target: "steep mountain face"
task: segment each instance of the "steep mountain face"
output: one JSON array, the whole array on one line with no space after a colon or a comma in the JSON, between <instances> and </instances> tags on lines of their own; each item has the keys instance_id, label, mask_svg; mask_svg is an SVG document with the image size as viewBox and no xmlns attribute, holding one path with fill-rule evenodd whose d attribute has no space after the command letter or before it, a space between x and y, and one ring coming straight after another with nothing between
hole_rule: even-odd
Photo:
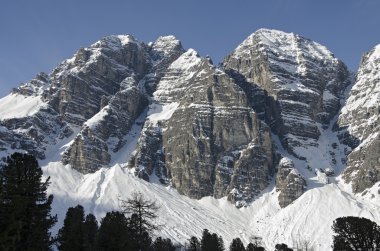
<instances>
[{"instance_id":1,"label":"steep mountain face","mask_svg":"<svg viewBox=\"0 0 380 251\"><path fill-rule=\"evenodd\" d=\"M340 95L348 83L348 73L344 64L333 56L325 47L315 42L294 34L271 30L261 29L250 36L229 55L223 62L223 67L230 75L239 80L239 85L253 94L251 104L255 111L259 112L275 133L279 135L282 143L288 151L300 159L306 159L302 149L311 146L318 146L317 142L323 130L327 128L331 120L338 112L340 105Z\"/></svg>"},{"instance_id":2,"label":"steep mountain face","mask_svg":"<svg viewBox=\"0 0 380 251\"><path fill-rule=\"evenodd\" d=\"M154 43L147 45L139 42L130 35L106 37L87 48L82 48L70 59L63 62L50 75L42 74L35 79L15 90L12 96L7 97L3 102L19 103L17 99L30 99L30 105L36 110L27 114L23 114L18 118L2 117L2 125L3 145L10 145L14 149L22 149L32 153L43 159L47 145L54 145L56 138L60 139L71 136L74 131L79 131L63 155L62 162L84 173L93 172L101 167L110 163L112 154L118 151L126 142L124 137L130 130L136 119L144 110L148 104L146 93L150 86L154 86L170 63L183 53L183 49L179 41L172 36L161 37ZM28 107L19 107L18 110L24 110Z\"/></svg>"},{"instance_id":3,"label":"steep mountain face","mask_svg":"<svg viewBox=\"0 0 380 251\"><path fill-rule=\"evenodd\" d=\"M49 76L43 73L36 75L36 78L14 90L11 94L5 97L0 100L0 149L3 156L14 151L25 151L30 153L41 159L46 157L45 153L49 146L55 144L60 140L74 134L72 129L64 120L63 122L58 113L48 103L43 101L42 96L45 91L49 88L50 82Z\"/></svg>"},{"instance_id":4,"label":"steep mountain face","mask_svg":"<svg viewBox=\"0 0 380 251\"><path fill-rule=\"evenodd\" d=\"M281 207L286 207L298 198L303 194L306 188L306 182L302 176L298 172L294 165L293 161L290 159L285 157L280 160L277 171L276 182L276 190L280 192L278 200Z\"/></svg>"},{"instance_id":5,"label":"steep mountain face","mask_svg":"<svg viewBox=\"0 0 380 251\"><path fill-rule=\"evenodd\" d=\"M160 37L154 43L146 44L138 41L131 35L109 36L86 48L82 48L70 59L63 62L49 75L41 73L36 78L14 90L12 94L0 100L0 107L8 107L0 111L0 145L3 155L18 150L28 151L41 159L52 157L51 149L57 149L61 154L57 159L86 175L122 160L138 177L175 187L180 193L198 199L206 196L225 197L238 206L245 205L265 190L274 178L280 206L286 207L303 194L307 187L330 182L328 176L334 175L335 166L344 166L346 156L339 154L344 150L346 154L353 150L348 156L345 180L352 183L355 193L370 187L379 180L379 159L373 152L378 151L378 98L377 77L379 52L377 47L364 58L355 84L335 126L336 133L330 130L344 97L343 92L350 82L349 74L344 64L322 45L292 33L261 29L251 35L224 60L220 69L216 68L208 58L202 58L192 49L185 52L180 42L172 36ZM340 149L336 136L347 146ZM129 149L127 153L123 152L124 147Z\"/></svg>"},{"instance_id":6,"label":"steep mountain face","mask_svg":"<svg viewBox=\"0 0 380 251\"><path fill-rule=\"evenodd\" d=\"M339 117L338 122L340 137L341 141L352 148L352 152L348 154L347 163L347 168L344 173L344 178L346 182L352 182L352 188L354 192L361 192L368 188L372 187L376 182L380 181L380 160L379 156L380 148L380 110L379 106L380 102L380 46L378 45L363 57L357 74L356 81L351 90Z\"/></svg>"},{"instance_id":7,"label":"steep mountain face","mask_svg":"<svg viewBox=\"0 0 380 251\"><path fill-rule=\"evenodd\" d=\"M350 90L351 77L343 63L337 59L322 45L292 33L261 29L251 35L226 58L219 68L214 66L209 58L202 58L193 48L186 51L174 36L159 37L154 43L145 44L128 35L106 37L87 48L80 49L72 58L63 62L50 74L41 73L0 100L0 158L16 151L26 151L41 159L45 175L52 177L51 192L55 194L54 210L63 218L67 207L81 204L101 218L106 211L118 209L119 194L126 199L133 190L140 191L149 198L158 199L163 206L160 218L165 220L162 233L181 242L209 227L231 240L241 233L242 240L249 241L252 236L262 236L267 249L273 248L274 243L294 243L309 239L316 250L327 250L331 244L331 224L334 219L343 215L365 216L380 222L379 209L380 161L379 157L380 45L363 57L355 82ZM352 184L351 191L344 182Z\"/></svg>"},{"instance_id":8,"label":"steep mountain face","mask_svg":"<svg viewBox=\"0 0 380 251\"><path fill-rule=\"evenodd\" d=\"M104 95L100 96L96 103L101 110L83 124L81 131L75 139L73 144L67 150L63 158L63 162L71 165L82 172L93 172L101 167L110 163L112 153L119 151L122 146L127 143L124 138L131 129L137 118L144 110L148 104L148 98L146 92L150 92L158 80L170 63L178 57L183 51L181 43L172 36L166 37L161 37L149 47L137 42L129 36L127 38L123 37L118 47L108 46L115 50L116 56L119 55L122 66L109 65L111 70L104 70L108 72L125 67L126 71L122 78L113 80L112 83L118 83L118 91L110 95ZM110 62L114 59L115 55L106 55ZM103 56L97 61L104 62ZM93 47L97 48L98 44L97 42Z\"/></svg>"},{"instance_id":9,"label":"steep mountain face","mask_svg":"<svg viewBox=\"0 0 380 251\"><path fill-rule=\"evenodd\" d=\"M259 120L248 104L248 100L243 90L227 75L213 66L208 59L199 57L195 51L190 49L170 65L165 75L158 84L157 89L153 94L153 103L143 130L135 156L129 166L134 167L141 177L149 177L156 169L155 173L162 181L169 178L176 189L181 193L193 198L201 198L205 196L213 196L218 198L228 195L230 200L240 205L250 200L267 186L274 172L274 156L272 142L269 128Z\"/></svg>"}]
</instances>

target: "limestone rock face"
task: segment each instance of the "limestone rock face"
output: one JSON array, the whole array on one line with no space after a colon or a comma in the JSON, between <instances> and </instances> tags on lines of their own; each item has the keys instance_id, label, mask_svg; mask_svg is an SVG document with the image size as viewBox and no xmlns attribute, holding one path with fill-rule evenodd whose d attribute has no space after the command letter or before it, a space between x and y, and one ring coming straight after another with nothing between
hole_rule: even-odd
<instances>
[{"instance_id":1,"label":"limestone rock face","mask_svg":"<svg viewBox=\"0 0 380 251\"><path fill-rule=\"evenodd\" d=\"M265 190L274 177L281 207L285 207L302 195L306 188L306 180L310 186L327 183L347 164L344 180L352 183L354 192L360 192L380 181L380 172L379 97L380 50L378 46L363 58L356 80L345 103L346 89L352 79L344 64L322 45L297 35L280 31L261 29L251 35L228 56L219 67L214 66L210 58L201 58L193 48L186 51L174 36L159 37L154 43L145 44L128 35L106 37L86 48L82 48L70 59L64 61L49 74L41 73L0 100L0 158L16 151L26 151L41 159L60 161L83 173L95 172L101 168L118 164L146 180L174 187L182 194L198 199L208 195L217 198L226 197L238 207L244 206ZM340 105L344 104L336 124Z\"/></svg>"},{"instance_id":2,"label":"limestone rock face","mask_svg":"<svg viewBox=\"0 0 380 251\"><path fill-rule=\"evenodd\" d=\"M64 61L49 74L40 73L36 78L14 90L13 94L0 101L5 106L13 104L25 103L24 106L14 108L17 117L9 116L0 112L1 139L0 146L4 149L21 149L29 152L40 158L44 158L48 145L53 146L59 141L72 137L73 141L66 145L66 149L63 153L62 161L83 173L94 172L103 166L107 166L112 160L112 156L120 150L127 142L128 135L137 118L142 114L148 105L149 91L150 85L154 88L168 66L184 52L180 42L172 36L161 37L154 43L147 45L138 41L132 35L108 36L86 48L82 48L70 59ZM21 109L27 112L20 113Z\"/></svg>"},{"instance_id":3,"label":"limestone rock face","mask_svg":"<svg viewBox=\"0 0 380 251\"><path fill-rule=\"evenodd\" d=\"M73 131L71 128L48 103L45 103L41 97L42 93L47 89L50 84L48 75L44 73L40 73L35 78L28 82L13 90L11 94L0 100L0 106L6 106L9 108L0 111L0 151L4 151L10 153L14 151L25 151L30 153L40 159L45 159L45 153L49 146L55 144L59 141L72 135Z\"/></svg>"},{"instance_id":4,"label":"limestone rock face","mask_svg":"<svg viewBox=\"0 0 380 251\"><path fill-rule=\"evenodd\" d=\"M104 166L109 164L111 160L111 154L117 152L126 143L124 138L127 133L131 130L132 126L137 118L143 111L147 104L147 99L136 87L132 87L115 94L110 100L108 104L98 113L84 124L81 131L75 139L73 144L66 151L62 160L65 164L70 164L82 173L92 172L97 171L99 167Z\"/></svg>"},{"instance_id":5,"label":"limestone rock face","mask_svg":"<svg viewBox=\"0 0 380 251\"><path fill-rule=\"evenodd\" d=\"M337 123L339 131L341 142L346 144L352 148L352 152L347 156L347 168L344 173L344 178L346 182L352 182L352 188L354 192L361 192L367 188L372 187L376 182L380 181L380 160L379 156L380 148L380 110L379 106L380 102L380 46L378 45L370 52L364 55L358 71L355 83L350 92L347 100L342 110Z\"/></svg>"},{"instance_id":6,"label":"limestone rock face","mask_svg":"<svg viewBox=\"0 0 380 251\"><path fill-rule=\"evenodd\" d=\"M98 97L101 99L96 101L100 110L82 125L81 131L75 139L73 144L67 149L62 160L65 164L70 164L75 168L83 173L97 171L99 167L107 165L111 162L112 154L118 152L127 142L125 137L131 129L135 121L146 108L148 104L149 92L156 84L169 64L179 56L183 51L180 42L170 35L169 37L160 37L156 42L149 46L137 42L130 37L121 39L121 52L117 51L116 56L120 56L117 61L124 64L126 68L126 78L121 81L115 80L118 85L118 91L110 95L103 95ZM114 60L115 55L107 50L107 56ZM116 45L112 44L112 49L120 50L118 42ZM116 65L110 66L114 70ZM119 66L115 68L120 69L123 67Z\"/></svg>"},{"instance_id":7,"label":"limestone rock face","mask_svg":"<svg viewBox=\"0 0 380 251\"><path fill-rule=\"evenodd\" d=\"M250 36L229 55L223 62L224 69L232 76L239 81L241 85L258 97L257 101L252 103L253 108L262 116L271 127L274 132L278 134L285 148L299 158L304 159L301 151L297 151L297 147L304 146L316 146L322 128L326 128L339 109L339 96L348 83L348 73L344 64L333 56L324 46L295 34L271 30L261 29ZM263 100L266 105L262 106Z\"/></svg>"},{"instance_id":8,"label":"limestone rock face","mask_svg":"<svg viewBox=\"0 0 380 251\"><path fill-rule=\"evenodd\" d=\"M153 95L154 100L143 130L144 134L149 135L148 131L155 131L160 133L149 133L154 136L149 140L144 135L140 140L135 160L135 165L137 169L142 159L147 160L143 153L141 145L145 145L150 142L149 152L161 152L165 155L160 158L150 158L145 167L147 174L151 174L154 169L152 163L158 163L157 159L164 160L165 169L174 187L181 193L193 198L200 198L206 196L214 196L218 198L229 195L230 200L239 204L250 200L267 186L274 171L273 149L270 130L256 115L250 107L245 93L228 75L214 67L208 59L199 57L195 51L190 49L170 65L166 73L159 83Z\"/></svg>"},{"instance_id":9,"label":"limestone rock face","mask_svg":"<svg viewBox=\"0 0 380 251\"><path fill-rule=\"evenodd\" d=\"M286 207L303 194L306 188L306 182L304 178L298 173L294 166L293 161L288 158L284 157L280 161L276 177L276 190L280 192L278 199L281 207Z\"/></svg>"}]
</instances>

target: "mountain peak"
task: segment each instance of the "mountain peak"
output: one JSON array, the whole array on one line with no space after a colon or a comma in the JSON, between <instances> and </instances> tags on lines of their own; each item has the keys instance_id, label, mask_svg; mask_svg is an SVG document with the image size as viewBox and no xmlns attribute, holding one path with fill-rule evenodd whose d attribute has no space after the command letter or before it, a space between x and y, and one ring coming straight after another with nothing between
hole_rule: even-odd
<instances>
[{"instance_id":1,"label":"mountain peak","mask_svg":"<svg viewBox=\"0 0 380 251\"><path fill-rule=\"evenodd\" d=\"M202 59L201 58L197 52L193 49L190 48L184 53L175 61L170 65L169 69L187 70L200 63Z\"/></svg>"},{"instance_id":2,"label":"mountain peak","mask_svg":"<svg viewBox=\"0 0 380 251\"><path fill-rule=\"evenodd\" d=\"M235 51L243 54L247 54L247 50L252 49L252 46L259 50L264 51L270 51L274 52L278 57L291 56L295 58L302 52L309 54L313 57L320 59L324 59L335 60L334 54L329 51L326 47L316 42L302 36L294 33L290 33L278 30L270 29L265 29L263 28L258 30L250 35L237 47Z\"/></svg>"},{"instance_id":3,"label":"mountain peak","mask_svg":"<svg viewBox=\"0 0 380 251\"><path fill-rule=\"evenodd\" d=\"M170 44L175 45L180 45L180 41L174 36L172 35L168 35L166 36L162 36L158 37L156 41L154 43L155 46L163 44L166 45Z\"/></svg>"}]
</instances>

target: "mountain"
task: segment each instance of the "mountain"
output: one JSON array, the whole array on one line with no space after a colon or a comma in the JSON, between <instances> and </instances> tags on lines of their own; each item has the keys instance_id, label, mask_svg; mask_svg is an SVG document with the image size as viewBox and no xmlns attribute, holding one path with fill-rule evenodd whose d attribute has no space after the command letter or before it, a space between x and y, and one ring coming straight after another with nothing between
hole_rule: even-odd
<instances>
[{"instance_id":1,"label":"mountain","mask_svg":"<svg viewBox=\"0 0 380 251\"><path fill-rule=\"evenodd\" d=\"M380 144L380 137L379 133L380 125L380 86L379 82L380 72L380 47L379 45L363 56L357 75L355 83L349 91L347 99L342 109L336 126L340 137L341 142L349 146L348 150L347 167L343 176L344 180L352 185L352 189L356 194L374 186L380 179L380 160L379 156Z\"/></svg>"},{"instance_id":2,"label":"mountain","mask_svg":"<svg viewBox=\"0 0 380 251\"><path fill-rule=\"evenodd\" d=\"M61 223L67 208L79 203L99 218L108 211L118 209L120 197L126 199L133 190L141 191L148 198L156 199L160 205L160 222L164 225L161 234L183 244L190 235L200 235L203 227L222 235L227 242L238 236L246 243L254 236L262 238L263 245L270 249L277 243L284 242L292 246L307 242L317 250L326 250L330 248L332 237L331 225L335 218L346 215L362 216L380 222L379 169L378 149L379 91L378 84L379 50L378 46L364 56L356 77L324 46L298 35L275 30L261 29L251 35L226 57L219 66L215 66L210 58L201 56L193 49L184 50L179 40L172 36L159 37L155 42L146 44L129 35L108 36L86 48L82 48L70 59L64 61L49 74L41 73L0 100L0 155L5 156L16 151L27 151L39 158L46 177L51 176L49 191L55 195L53 210L59 215Z\"/></svg>"}]
</instances>

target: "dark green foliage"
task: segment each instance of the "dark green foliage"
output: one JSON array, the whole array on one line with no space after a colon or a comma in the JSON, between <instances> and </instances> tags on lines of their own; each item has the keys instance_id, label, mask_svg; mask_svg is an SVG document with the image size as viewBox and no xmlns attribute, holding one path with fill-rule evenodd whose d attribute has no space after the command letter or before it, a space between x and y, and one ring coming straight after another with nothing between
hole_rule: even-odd
<instances>
[{"instance_id":1,"label":"dark green foliage","mask_svg":"<svg viewBox=\"0 0 380 251\"><path fill-rule=\"evenodd\" d=\"M47 196L46 191L49 184L49 179L42 181L42 171L38 164L37 160L31 155L18 153L15 153L6 159L6 163L4 167L0 169L0 250L50 250L53 242L48 230L56 223L56 216L51 216L50 212L53 199L53 195Z\"/></svg>"},{"instance_id":2,"label":"dark green foliage","mask_svg":"<svg viewBox=\"0 0 380 251\"><path fill-rule=\"evenodd\" d=\"M59 230L57 239L58 245L58 249L62 251L70 251L83 250L84 244L84 211L83 206L79 205L78 206L69 208L66 214L63 227Z\"/></svg>"},{"instance_id":3,"label":"dark green foliage","mask_svg":"<svg viewBox=\"0 0 380 251\"><path fill-rule=\"evenodd\" d=\"M132 249L128 249L131 243L128 243L128 232L129 232L127 219L122 212L108 212L105 217L101 220L101 224L99 228L98 236L97 241L97 246L99 250L106 251L111 250L109 251L126 250L134 250Z\"/></svg>"},{"instance_id":4,"label":"dark green foliage","mask_svg":"<svg viewBox=\"0 0 380 251\"><path fill-rule=\"evenodd\" d=\"M171 241L170 239L163 239L160 237L158 237L154 242L152 246L153 251L175 251L175 247Z\"/></svg>"},{"instance_id":5,"label":"dark green foliage","mask_svg":"<svg viewBox=\"0 0 380 251\"><path fill-rule=\"evenodd\" d=\"M283 244L276 244L275 247L275 251L293 251L293 249L289 248L286 244L282 243Z\"/></svg>"},{"instance_id":6,"label":"dark green foliage","mask_svg":"<svg viewBox=\"0 0 380 251\"><path fill-rule=\"evenodd\" d=\"M265 248L262 247L257 245L256 243L256 245L252 243L249 243L246 248L246 251L265 251Z\"/></svg>"},{"instance_id":7,"label":"dark green foliage","mask_svg":"<svg viewBox=\"0 0 380 251\"><path fill-rule=\"evenodd\" d=\"M58 248L59 250L72 251L79 250L90 251L95 249L95 245L98 229L97 221L94 215L90 214L86 216L86 220L84 217L84 210L82 206L78 205L79 206L69 208L66 214L63 227L59 230L57 238Z\"/></svg>"},{"instance_id":8,"label":"dark green foliage","mask_svg":"<svg viewBox=\"0 0 380 251\"><path fill-rule=\"evenodd\" d=\"M216 234L215 233L211 234L207 229L204 229L203 232L201 242L201 250L204 251L223 251L224 249L224 243L222 238Z\"/></svg>"},{"instance_id":9,"label":"dark green foliage","mask_svg":"<svg viewBox=\"0 0 380 251\"><path fill-rule=\"evenodd\" d=\"M189 242L187 246L187 250L190 251L200 251L201 249L201 245L197 237L193 236L189 239Z\"/></svg>"},{"instance_id":10,"label":"dark green foliage","mask_svg":"<svg viewBox=\"0 0 380 251\"><path fill-rule=\"evenodd\" d=\"M234 239L233 239L230 245L229 250L232 251L244 251L246 250L244 246L244 245L240 239L241 238L236 238Z\"/></svg>"},{"instance_id":11,"label":"dark green foliage","mask_svg":"<svg viewBox=\"0 0 380 251\"><path fill-rule=\"evenodd\" d=\"M128 249L131 250L150 251L151 249L152 240L148 232L143 232L141 236L137 237L140 239L135 240L137 239L133 240L133 242L138 244L138 248L136 249Z\"/></svg>"},{"instance_id":12,"label":"dark green foliage","mask_svg":"<svg viewBox=\"0 0 380 251\"><path fill-rule=\"evenodd\" d=\"M246 248L246 251L257 251L255 249L256 247L251 243L249 243Z\"/></svg>"},{"instance_id":13,"label":"dark green foliage","mask_svg":"<svg viewBox=\"0 0 380 251\"><path fill-rule=\"evenodd\" d=\"M84 236L84 242L83 246L85 251L88 251L95 250L96 245L96 241L98 230L98 223L94 215L92 214L88 214L86 217L84 224L84 228L83 232Z\"/></svg>"},{"instance_id":14,"label":"dark green foliage","mask_svg":"<svg viewBox=\"0 0 380 251\"><path fill-rule=\"evenodd\" d=\"M332 228L336 235L333 238L333 250L376 250L380 249L380 227L374 222L368 219L350 216L346 217L337 218L333 223Z\"/></svg>"}]
</instances>

